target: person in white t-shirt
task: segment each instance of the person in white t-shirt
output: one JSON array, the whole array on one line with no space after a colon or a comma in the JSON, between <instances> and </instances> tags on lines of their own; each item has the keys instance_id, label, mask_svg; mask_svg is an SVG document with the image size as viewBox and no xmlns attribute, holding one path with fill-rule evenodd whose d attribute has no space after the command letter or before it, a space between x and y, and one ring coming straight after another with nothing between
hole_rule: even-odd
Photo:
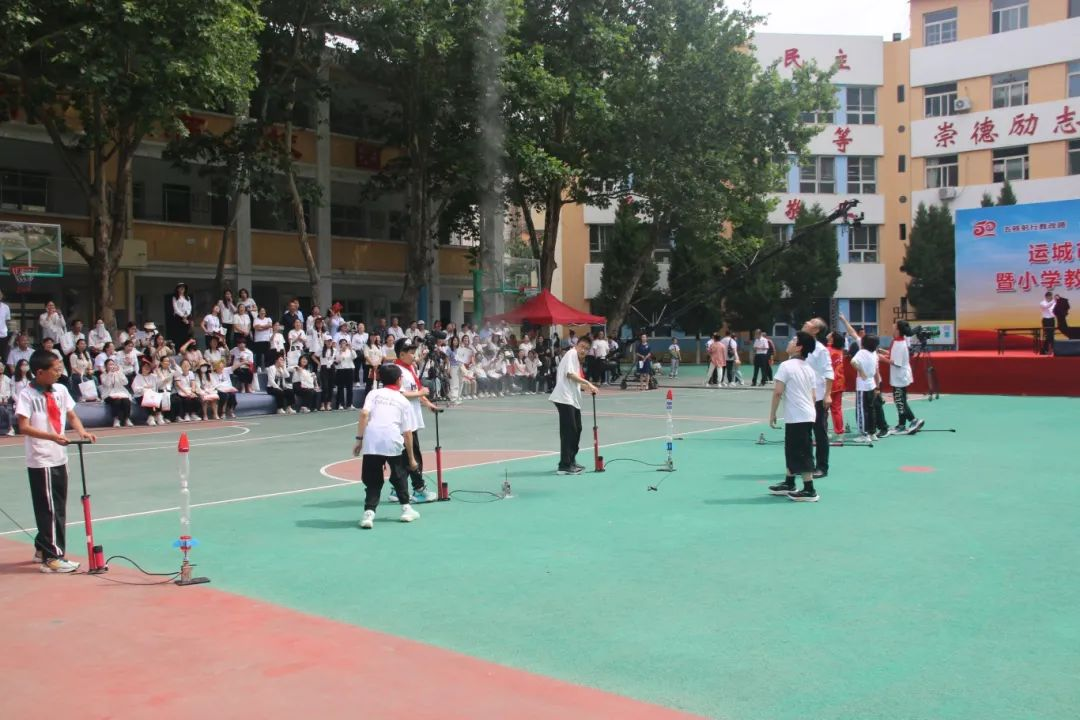
<instances>
[{"instance_id":1,"label":"person in white t-shirt","mask_svg":"<svg viewBox=\"0 0 1080 720\"><path fill-rule=\"evenodd\" d=\"M900 320L894 323L894 340L886 356L890 364L890 384L893 389L893 397L898 416L898 425L889 431L889 435L898 434L916 434L926 422L916 418L910 406L907 393L908 387L913 383L913 373L911 363L909 339L913 334L909 323L905 320Z\"/></svg>"},{"instance_id":2,"label":"person in white t-shirt","mask_svg":"<svg viewBox=\"0 0 1080 720\"><path fill-rule=\"evenodd\" d=\"M257 316L252 321L253 343L252 348L258 368L263 369L273 364L273 359L270 355L271 343L274 331L274 321L269 317L265 308L259 308Z\"/></svg>"},{"instance_id":3,"label":"person in white t-shirt","mask_svg":"<svg viewBox=\"0 0 1080 720\"><path fill-rule=\"evenodd\" d=\"M677 337L672 337L671 343L668 349L671 361L671 365L669 375L672 378L677 378L680 364L681 364L681 349Z\"/></svg>"},{"instance_id":4,"label":"person in white t-shirt","mask_svg":"<svg viewBox=\"0 0 1080 720\"><path fill-rule=\"evenodd\" d=\"M404 370L395 364L382 364L377 371L377 378L381 387L368 392L360 414L353 452L354 456L362 455L361 479L365 486L364 512L359 525L361 529L372 529L384 482L385 467L389 466L391 484L401 506L400 522L412 522L420 516L410 505L408 479L409 473L419 471L419 461L414 453L412 409L408 400L402 393L399 385Z\"/></svg>"},{"instance_id":5,"label":"person in white t-shirt","mask_svg":"<svg viewBox=\"0 0 1080 720\"><path fill-rule=\"evenodd\" d=\"M45 312L40 314L38 322L42 338L51 338L58 346L67 328L64 317L58 310L54 302L47 302Z\"/></svg>"},{"instance_id":6,"label":"person in white t-shirt","mask_svg":"<svg viewBox=\"0 0 1080 720\"><path fill-rule=\"evenodd\" d=\"M784 402L786 476L784 483L769 486L770 494L786 496L795 501L806 502L818 502L818 496L813 484L815 466L812 447L816 416L815 399L816 373L807 361L817 345L815 338L807 332L800 331L790 342L788 348L789 359L782 363L776 374L769 419L770 428L777 428L777 413L780 402ZM796 490L795 475L801 475L804 489Z\"/></svg>"},{"instance_id":7,"label":"person in white t-shirt","mask_svg":"<svg viewBox=\"0 0 1080 720\"><path fill-rule=\"evenodd\" d=\"M835 376L830 355L822 340L826 337L827 325L821 318L813 318L804 324L802 331L818 339L816 346L808 359L808 363L814 370L817 376L815 387L815 404L817 415L814 428L816 467L814 478L827 477L829 466L829 453L830 449L827 422L830 415L832 386Z\"/></svg>"},{"instance_id":8,"label":"person in white t-shirt","mask_svg":"<svg viewBox=\"0 0 1080 720\"><path fill-rule=\"evenodd\" d=\"M856 372L856 418L860 435L858 441L869 442L886 437L889 433L888 425L885 421L880 396L880 377L879 358L877 352L880 340L877 336L867 334L860 341L860 349L852 359L851 363Z\"/></svg>"},{"instance_id":9,"label":"person in white t-shirt","mask_svg":"<svg viewBox=\"0 0 1080 720\"><path fill-rule=\"evenodd\" d=\"M1040 354L1047 355L1052 352L1054 343L1055 323L1055 316L1054 312L1056 305L1056 300L1052 292L1047 291L1044 296L1044 300L1040 302L1041 318L1041 322L1043 330L1043 340Z\"/></svg>"},{"instance_id":10,"label":"person in white t-shirt","mask_svg":"<svg viewBox=\"0 0 1080 720\"><path fill-rule=\"evenodd\" d=\"M106 344L112 342L112 337L107 327L105 326L104 321L99 319L93 329L89 332L88 339L88 343L92 351L96 354L101 352Z\"/></svg>"},{"instance_id":11,"label":"person in white t-shirt","mask_svg":"<svg viewBox=\"0 0 1080 720\"><path fill-rule=\"evenodd\" d=\"M580 364L588 354L592 343L591 338L587 335L582 335L563 355L558 364L555 387L548 399L555 404L559 419L560 447L560 459L556 474L565 475L576 475L584 472L584 467L576 463L576 456L579 449L582 426L581 415L581 388L594 395L599 391L596 386L584 378Z\"/></svg>"},{"instance_id":12,"label":"person in white t-shirt","mask_svg":"<svg viewBox=\"0 0 1080 720\"><path fill-rule=\"evenodd\" d=\"M609 350L609 344L602 330L597 332L597 335L592 344L587 361L589 365L589 370L588 374L591 381L602 384L606 381L606 360Z\"/></svg>"},{"instance_id":13,"label":"person in white t-shirt","mask_svg":"<svg viewBox=\"0 0 1080 720\"><path fill-rule=\"evenodd\" d=\"M9 326L11 321L11 310L9 305L3 302L4 296L2 291L0 291L0 363L3 363L6 358L8 352L11 339L11 335Z\"/></svg>"},{"instance_id":14,"label":"person in white t-shirt","mask_svg":"<svg viewBox=\"0 0 1080 720\"><path fill-rule=\"evenodd\" d=\"M65 559L66 500L68 487L66 446L71 442L66 436L66 426L70 425L84 442L96 443L96 437L85 430L75 411L75 401L60 381L63 363L50 352L38 349L29 359L33 382L21 390L16 400L15 410L20 434L24 436L25 456L37 529L34 560L41 563L40 570L44 573L71 573L78 569L79 564Z\"/></svg>"},{"instance_id":15,"label":"person in white t-shirt","mask_svg":"<svg viewBox=\"0 0 1080 720\"><path fill-rule=\"evenodd\" d=\"M240 384L242 392L248 393L252 392L254 355L247 347L247 341L246 336L236 332L237 346L229 351L231 374Z\"/></svg>"}]
</instances>

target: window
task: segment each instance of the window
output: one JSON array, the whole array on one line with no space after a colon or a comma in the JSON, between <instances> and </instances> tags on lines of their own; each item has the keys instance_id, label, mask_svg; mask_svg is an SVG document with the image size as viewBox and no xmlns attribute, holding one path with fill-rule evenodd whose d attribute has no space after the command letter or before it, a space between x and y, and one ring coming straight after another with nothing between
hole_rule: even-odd
<instances>
[{"instance_id":1,"label":"window","mask_svg":"<svg viewBox=\"0 0 1080 720\"><path fill-rule=\"evenodd\" d=\"M1068 64L1067 87L1068 97L1080 97L1080 61L1075 61Z\"/></svg>"},{"instance_id":2,"label":"window","mask_svg":"<svg viewBox=\"0 0 1080 720\"><path fill-rule=\"evenodd\" d=\"M847 123L852 124L872 125L876 124L876 88L848 88L846 92L847 96Z\"/></svg>"},{"instance_id":3,"label":"window","mask_svg":"<svg viewBox=\"0 0 1080 720\"><path fill-rule=\"evenodd\" d=\"M589 225L590 248L590 263L599 263L603 262L603 252L614 226L610 225Z\"/></svg>"},{"instance_id":4,"label":"window","mask_svg":"<svg viewBox=\"0 0 1080 720\"><path fill-rule=\"evenodd\" d=\"M1069 0L1068 9L1068 17L1071 18L1080 17L1080 0Z\"/></svg>"},{"instance_id":5,"label":"window","mask_svg":"<svg viewBox=\"0 0 1080 720\"><path fill-rule=\"evenodd\" d=\"M925 87L924 95L925 117L940 117L954 114L957 95L957 86L955 82L941 85Z\"/></svg>"},{"instance_id":6,"label":"window","mask_svg":"<svg viewBox=\"0 0 1080 720\"><path fill-rule=\"evenodd\" d=\"M848 172L847 177L848 183L847 192L854 194L876 194L876 157L850 157L848 161Z\"/></svg>"},{"instance_id":7,"label":"window","mask_svg":"<svg viewBox=\"0 0 1080 720\"><path fill-rule=\"evenodd\" d=\"M49 177L46 173L9 169L0 169L0 207L7 209L43 211L47 210Z\"/></svg>"},{"instance_id":8,"label":"window","mask_svg":"<svg viewBox=\"0 0 1080 720\"><path fill-rule=\"evenodd\" d=\"M776 245L784 245L787 241L787 230L788 226L784 225L770 225L768 229L768 236Z\"/></svg>"},{"instance_id":9,"label":"window","mask_svg":"<svg viewBox=\"0 0 1080 720\"><path fill-rule=\"evenodd\" d=\"M959 185L958 176L958 157L954 155L926 158L926 188L955 187Z\"/></svg>"},{"instance_id":10,"label":"window","mask_svg":"<svg viewBox=\"0 0 1080 720\"><path fill-rule=\"evenodd\" d=\"M848 263L878 263L878 226L872 225L861 225L863 226L848 228Z\"/></svg>"},{"instance_id":11,"label":"window","mask_svg":"<svg viewBox=\"0 0 1080 720\"><path fill-rule=\"evenodd\" d=\"M1069 140L1068 151L1068 173L1071 175L1080 175L1080 139Z\"/></svg>"},{"instance_id":12,"label":"window","mask_svg":"<svg viewBox=\"0 0 1080 720\"><path fill-rule=\"evenodd\" d=\"M905 102L906 96L906 92L905 85L897 85L897 102L900 103Z\"/></svg>"},{"instance_id":13,"label":"window","mask_svg":"<svg viewBox=\"0 0 1080 720\"><path fill-rule=\"evenodd\" d=\"M854 299L849 301L849 307L848 318L850 322L854 327L863 329L868 334L878 335L878 300L858 300Z\"/></svg>"},{"instance_id":14,"label":"window","mask_svg":"<svg viewBox=\"0 0 1080 720\"><path fill-rule=\"evenodd\" d=\"M930 46L955 42L957 38L957 8L950 8L943 10L924 14L924 46Z\"/></svg>"},{"instance_id":15,"label":"window","mask_svg":"<svg viewBox=\"0 0 1080 720\"><path fill-rule=\"evenodd\" d=\"M214 193L210 193L209 199L210 203L210 224L217 226L225 226L229 219L229 199L226 195Z\"/></svg>"},{"instance_id":16,"label":"window","mask_svg":"<svg viewBox=\"0 0 1080 720\"><path fill-rule=\"evenodd\" d=\"M993 182L997 183L1007 181L1024 180L1028 179L1029 171L1029 153L1027 145L1018 147L1006 148L993 151Z\"/></svg>"},{"instance_id":17,"label":"window","mask_svg":"<svg viewBox=\"0 0 1080 720\"><path fill-rule=\"evenodd\" d=\"M901 241L907 240L907 227L906 223L901 223L899 226L899 236Z\"/></svg>"},{"instance_id":18,"label":"window","mask_svg":"<svg viewBox=\"0 0 1080 720\"><path fill-rule=\"evenodd\" d=\"M134 219L146 219L145 200L145 182L132 182L132 215Z\"/></svg>"},{"instance_id":19,"label":"window","mask_svg":"<svg viewBox=\"0 0 1080 720\"><path fill-rule=\"evenodd\" d=\"M992 76L992 97L993 109L1024 105L1028 104L1028 70L1021 70Z\"/></svg>"},{"instance_id":20,"label":"window","mask_svg":"<svg viewBox=\"0 0 1080 720\"><path fill-rule=\"evenodd\" d=\"M192 198L190 188L184 185L165 184L162 188L162 203L163 211L162 218L165 222L190 223L192 212Z\"/></svg>"},{"instance_id":21,"label":"window","mask_svg":"<svg viewBox=\"0 0 1080 720\"><path fill-rule=\"evenodd\" d=\"M365 237L364 217L362 208L355 206L331 204L331 234L336 236L353 237Z\"/></svg>"},{"instance_id":22,"label":"window","mask_svg":"<svg viewBox=\"0 0 1080 720\"><path fill-rule=\"evenodd\" d=\"M835 193L835 159L831 157L810 157L805 166L800 166L800 193L814 193L831 194Z\"/></svg>"},{"instance_id":23,"label":"window","mask_svg":"<svg viewBox=\"0 0 1080 720\"><path fill-rule=\"evenodd\" d=\"M834 123L834 113L831 111L815 111L813 112L805 112L800 114L800 122L808 124L830 124Z\"/></svg>"},{"instance_id":24,"label":"window","mask_svg":"<svg viewBox=\"0 0 1080 720\"><path fill-rule=\"evenodd\" d=\"M406 215L402 212L397 210L393 210L388 213L389 227L388 239L400 241L404 239Z\"/></svg>"},{"instance_id":25,"label":"window","mask_svg":"<svg viewBox=\"0 0 1080 720\"><path fill-rule=\"evenodd\" d=\"M998 34L1028 27L1028 0L992 0L992 33Z\"/></svg>"},{"instance_id":26,"label":"window","mask_svg":"<svg viewBox=\"0 0 1080 720\"><path fill-rule=\"evenodd\" d=\"M902 154L898 156L898 172L902 173L906 172L906 155Z\"/></svg>"}]
</instances>

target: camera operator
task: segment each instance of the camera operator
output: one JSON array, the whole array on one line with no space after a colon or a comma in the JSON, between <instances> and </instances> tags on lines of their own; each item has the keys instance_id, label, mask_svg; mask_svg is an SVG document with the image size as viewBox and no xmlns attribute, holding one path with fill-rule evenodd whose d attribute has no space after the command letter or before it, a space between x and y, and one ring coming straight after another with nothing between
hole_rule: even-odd
<instances>
[{"instance_id":1,"label":"camera operator","mask_svg":"<svg viewBox=\"0 0 1080 720\"><path fill-rule=\"evenodd\" d=\"M909 323L903 319L893 323L893 342L889 350L880 352L890 362L890 384L893 389L893 397L898 416L898 425L889 431L889 435L904 434L915 434L921 429L925 421L916 419L909 404L907 394L908 387L913 381L913 374L911 364L909 339L914 333ZM921 332L918 338L921 345L926 343Z\"/></svg>"}]
</instances>

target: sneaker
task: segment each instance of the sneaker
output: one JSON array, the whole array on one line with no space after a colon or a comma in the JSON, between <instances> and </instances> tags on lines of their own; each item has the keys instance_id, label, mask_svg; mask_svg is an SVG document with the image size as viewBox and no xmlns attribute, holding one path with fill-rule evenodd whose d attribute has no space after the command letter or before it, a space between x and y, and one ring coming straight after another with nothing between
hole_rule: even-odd
<instances>
[{"instance_id":1,"label":"sneaker","mask_svg":"<svg viewBox=\"0 0 1080 720\"><path fill-rule=\"evenodd\" d=\"M783 496L789 495L792 492L796 492L796 486L794 482L790 483L785 482L779 484L773 485L768 488L770 494L774 495Z\"/></svg>"},{"instance_id":2,"label":"sneaker","mask_svg":"<svg viewBox=\"0 0 1080 720\"><path fill-rule=\"evenodd\" d=\"M120 428L121 426L119 419L114 419L112 425L113 428Z\"/></svg>"},{"instance_id":3,"label":"sneaker","mask_svg":"<svg viewBox=\"0 0 1080 720\"><path fill-rule=\"evenodd\" d=\"M916 419L913 423L911 427L907 432L910 436L915 434L921 430L925 424L925 421L921 419Z\"/></svg>"},{"instance_id":4,"label":"sneaker","mask_svg":"<svg viewBox=\"0 0 1080 720\"><path fill-rule=\"evenodd\" d=\"M418 490L414 490L412 494L412 502L419 504L423 503L436 501L438 497L436 492L426 488Z\"/></svg>"},{"instance_id":5,"label":"sneaker","mask_svg":"<svg viewBox=\"0 0 1080 720\"><path fill-rule=\"evenodd\" d=\"M33 557L33 562L36 564L41 564L44 560L43 554L41 550L35 550Z\"/></svg>"},{"instance_id":6,"label":"sneaker","mask_svg":"<svg viewBox=\"0 0 1080 720\"><path fill-rule=\"evenodd\" d=\"M154 417L150 415L147 419L147 426L154 426L156 425L156 421Z\"/></svg>"},{"instance_id":7,"label":"sneaker","mask_svg":"<svg viewBox=\"0 0 1080 720\"><path fill-rule=\"evenodd\" d=\"M862 443L867 444L872 443L875 438L868 434L861 434L851 441L857 443Z\"/></svg>"},{"instance_id":8,"label":"sneaker","mask_svg":"<svg viewBox=\"0 0 1080 720\"><path fill-rule=\"evenodd\" d=\"M160 417L159 416L158 421L159 425L169 424L171 422L169 419Z\"/></svg>"},{"instance_id":9,"label":"sneaker","mask_svg":"<svg viewBox=\"0 0 1080 720\"><path fill-rule=\"evenodd\" d=\"M358 526L362 529L372 529L375 516L375 512L371 510L365 510Z\"/></svg>"},{"instance_id":10,"label":"sneaker","mask_svg":"<svg viewBox=\"0 0 1080 720\"><path fill-rule=\"evenodd\" d=\"M72 562L62 558L51 558L40 565L40 572L45 573L71 573L75 571L80 567L79 563Z\"/></svg>"},{"instance_id":11,"label":"sneaker","mask_svg":"<svg viewBox=\"0 0 1080 720\"><path fill-rule=\"evenodd\" d=\"M886 436L904 434L908 434L908 428L903 425L899 425L892 428L886 433Z\"/></svg>"},{"instance_id":12,"label":"sneaker","mask_svg":"<svg viewBox=\"0 0 1080 720\"><path fill-rule=\"evenodd\" d=\"M283 408L279 408L276 412L276 414L281 415L285 415L286 413L284 409Z\"/></svg>"},{"instance_id":13,"label":"sneaker","mask_svg":"<svg viewBox=\"0 0 1080 720\"><path fill-rule=\"evenodd\" d=\"M388 502L395 503L399 502L399 499L397 495L395 490L391 489L388 499Z\"/></svg>"},{"instance_id":14,"label":"sneaker","mask_svg":"<svg viewBox=\"0 0 1080 720\"><path fill-rule=\"evenodd\" d=\"M312 411L306 406L305 406L301 408L300 412L303 413L309 413Z\"/></svg>"},{"instance_id":15,"label":"sneaker","mask_svg":"<svg viewBox=\"0 0 1080 720\"><path fill-rule=\"evenodd\" d=\"M402 508L402 513L399 520L406 523L411 522L419 518L420 514L409 505L404 505Z\"/></svg>"},{"instance_id":16,"label":"sneaker","mask_svg":"<svg viewBox=\"0 0 1080 720\"><path fill-rule=\"evenodd\" d=\"M876 433L870 436L876 440L881 440L887 437L891 434L888 430L883 431L879 431Z\"/></svg>"},{"instance_id":17,"label":"sneaker","mask_svg":"<svg viewBox=\"0 0 1080 720\"><path fill-rule=\"evenodd\" d=\"M129 419L123 424L127 427L133 427L134 425L133 420Z\"/></svg>"},{"instance_id":18,"label":"sneaker","mask_svg":"<svg viewBox=\"0 0 1080 720\"><path fill-rule=\"evenodd\" d=\"M583 472L585 469L585 467L575 462L575 463L572 464L572 467Z\"/></svg>"},{"instance_id":19,"label":"sneaker","mask_svg":"<svg viewBox=\"0 0 1080 720\"><path fill-rule=\"evenodd\" d=\"M286 410L287 414L296 414L295 408L289 407Z\"/></svg>"},{"instance_id":20,"label":"sneaker","mask_svg":"<svg viewBox=\"0 0 1080 720\"><path fill-rule=\"evenodd\" d=\"M557 475L578 475L583 473L584 469L583 467L574 465L569 468L565 468L561 467L557 469Z\"/></svg>"},{"instance_id":21,"label":"sneaker","mask_svg":"<svg viewBox=\"0 0 1080 720\"><path fill-rule=\"evenodd\" d=\"M798 502L818 502L819 497L815 490L808 490L804 489L788 494L790 500Z\"/></svg>"},{"instance_id":22,"label":"sneaker","mask_svg":"<svg viewBox=\"0 0 1080 720\"><path fill-rule=\"evenodd\" d=\"M6 434L6 435L10 437L14 437L15 433L14 428L9 428L9 429Z\"/></svg>"},{"instance_id":23,"label":"sneaker","mask_svg":"<svg viewBox=\"0 0 1080 720\"><path fill-rule=\"evenodd\" d=\"M813 472L812 476L815 480L818 479L823 478L828 476L828 471L819 469Z\"/></svg>"}]
</instances>

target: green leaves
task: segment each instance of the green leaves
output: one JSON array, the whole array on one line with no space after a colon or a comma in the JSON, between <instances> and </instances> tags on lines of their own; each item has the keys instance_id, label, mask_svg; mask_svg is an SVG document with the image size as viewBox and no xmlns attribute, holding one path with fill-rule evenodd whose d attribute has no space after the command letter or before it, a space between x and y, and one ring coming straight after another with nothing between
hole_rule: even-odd
<instances>
[{"instance_id":1,"label":"green leaves","mask_svg":"<svg viewBox=\"0 0 1080 720\"><path fill-rule=\"evenodd\" d=\"M911 231L909 245L900 269L911 277L908 287L908 299L916 309L921 319L951 319L955 312L955 250L954 225L950 211L946 207L934 205L929 208L920 203Z\"/></svg>"}]
</instances>

